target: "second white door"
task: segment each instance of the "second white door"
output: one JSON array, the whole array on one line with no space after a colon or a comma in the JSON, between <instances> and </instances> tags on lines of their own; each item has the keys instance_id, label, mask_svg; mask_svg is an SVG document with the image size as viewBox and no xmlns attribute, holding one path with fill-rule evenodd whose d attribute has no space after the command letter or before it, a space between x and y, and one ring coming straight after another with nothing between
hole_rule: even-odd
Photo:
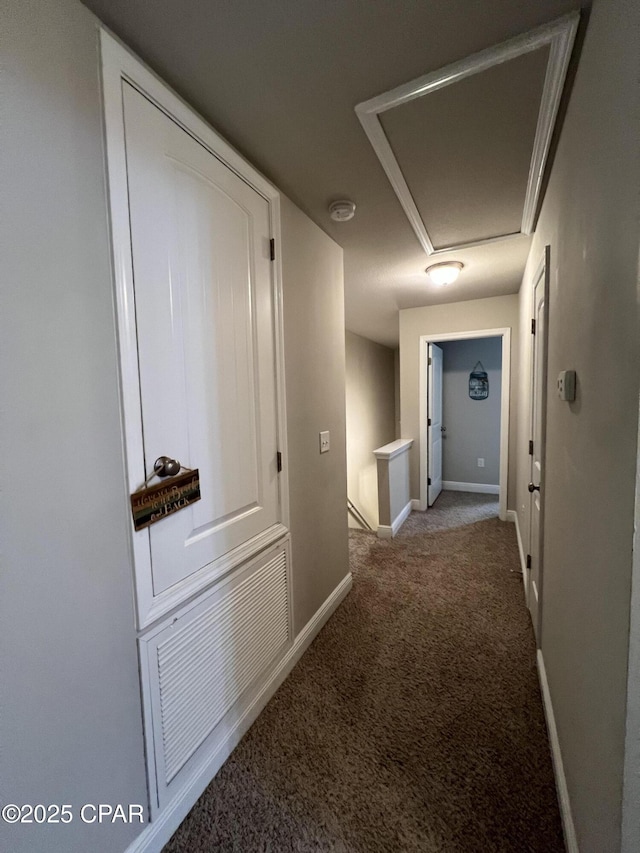
<instances>
[{"instance_id":1,"label":"second white door","mask_svg":"<svg viewBox=\"0 0 640 853\"><path fill-rule=\"evenodd\" d=\"M546 437L545 423L546 419L546 346L549 280L549 247L545 251L545 259L538 272L534 285L532 331L531 368L531 394L530 425L531 432L530 455L530 480L528 488L530 495L530 525L528 562L525 580L527 588L527 600L537 640L540 642L540 615L542 591L542 540L544 516L544 452Z\"/></svg>"},{"instance_id":2,"label":"second white door","mask_svg":"<svg viewBox=\"0 0 640 853\"><path fill-rule=\"evenodd\" d=\"M437 345L429 344L428 349L428 488L428 507L432 506L442 490L442 403L443 381L443 350Z\"/></svg>"}]
</instances>

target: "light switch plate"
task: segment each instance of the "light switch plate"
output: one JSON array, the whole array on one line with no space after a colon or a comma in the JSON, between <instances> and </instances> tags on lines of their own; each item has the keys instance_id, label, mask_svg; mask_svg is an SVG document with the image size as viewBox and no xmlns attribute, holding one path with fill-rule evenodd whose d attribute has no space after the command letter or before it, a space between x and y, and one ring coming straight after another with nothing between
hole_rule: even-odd
<instances>
[{"instance_id":1,"label":"light switch plate","mask_svg":"<svg viewBox=\"0 0 640 853\"><path fill-rule=\"evenodd\" d=\"M319 433L320 445L320 453L324 453L330 450L330 431L323 431Z\"/></svg>"},{"instance_id":2,"label":"light switch plate","mask_svg":"<svg viewBox=\"0 0 640 853\"><path fill-rule=\"evenodd\" d=\"M477 461L477 466L480 468L484 468L485 466L485 459L483 458L478 458Z\"/></svg>"}]
</instances>

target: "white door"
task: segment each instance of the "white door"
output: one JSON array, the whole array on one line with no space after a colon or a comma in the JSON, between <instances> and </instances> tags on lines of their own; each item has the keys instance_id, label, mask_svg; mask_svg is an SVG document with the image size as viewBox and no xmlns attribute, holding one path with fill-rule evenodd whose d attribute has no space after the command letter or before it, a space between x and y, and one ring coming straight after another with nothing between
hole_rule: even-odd
<instances>
[{"instance_id":1,"label":"white door","mask_svg":"<svg viewBox=\"0 0 640 853\"><path fill-rule=\"evenodd\" d=\"M546 247L544 261L537 273L533 293L532 343L531 358L532 369L531 384L531 409L530 478L528 487L530 500L529 548L527 563L527 575L525 579L527 590L527 599L537 640L540 641L540 615L542 588L542 539L543 517L544 460L546 409L546 346L549 284L549 247Z\"/></svg>"},{"instance_id":2,"label":"white door","mask_svg":"<svg viewBox=\"0 0 640 853\"><path fill-rule=\"evenodd\" d=\"M277 418L274 331L275 325L271 275L269 202L131 85L123 82L125 131L145 473L148 477L158 456L168 456L200 471L201 500L133 536L147 538L151 564L152 599L190 584L196 576L214 577L224 555L247 546L280 521L277 461Z\"/></svg>"},{"instance_id":3,"label":"white door","mask_svg":"<svg viewBox=\"0 0 640 853\"><path fill-rule=\"evenodd\" d=\"M442 401L443 371L443 351L438 345L428 344L428 351L428 492L428 507L432 506L442 490Z\"/></svg>"}]
</instances>

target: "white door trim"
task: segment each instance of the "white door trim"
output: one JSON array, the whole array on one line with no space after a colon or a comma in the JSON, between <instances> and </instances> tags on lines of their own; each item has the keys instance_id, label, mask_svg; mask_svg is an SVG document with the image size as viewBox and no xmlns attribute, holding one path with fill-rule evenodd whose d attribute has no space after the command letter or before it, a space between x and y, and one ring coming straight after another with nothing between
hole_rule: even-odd
<instances>
[{"instance_id":1,"label":"white door trim","mask_svg":"<svg viewBox=\"0 0 640 853\"><path fill-rule=\"evenodd\" d=\"M280 197L278 191L133 54L105 29L100 28L100 38L109 200L120 367L120 387L124 441L125 468L128 492L133 493L145 479L135 309L127 179L122 84L125 80L164 112L265 199L269 203L271 232L276 248L276 259L272 266L272 284L275 304L276 374L278 417L278 446L282 455L283 471L280 481L281 522L264 533L252 552L267 546L286 533L289 526L288 456L287 452L282 303L282 277L280 255ZM138 629L144 628L168 611L187 595L193 595L210 582L208 575L154 603L151 585L150 556L146 541L134 535L131 527L131 551L134 565L148 570L135 572L135 592ZM243 552L238 559L250 556Z\"/></svg>"},{"instance_id":2,"label":"white door trim","mask_svg":"<svg viewBox=\"0 0 640 853\"><path fill-rule=\"evenodd\" d=\"M419 454L420 476L419 510L424 511L427 507L427 468L425 451L428 445L426 374L429 343L492 337L501 337L502 341L500 447L499 508L499 516L502 521L507 521L507 501L509 445L510 376L511 372L511 328L482 329L463 332L454 332L424 335L420 336L419 353L419 440L417 444L417 450Z\"/></svg>"}]
</instances>

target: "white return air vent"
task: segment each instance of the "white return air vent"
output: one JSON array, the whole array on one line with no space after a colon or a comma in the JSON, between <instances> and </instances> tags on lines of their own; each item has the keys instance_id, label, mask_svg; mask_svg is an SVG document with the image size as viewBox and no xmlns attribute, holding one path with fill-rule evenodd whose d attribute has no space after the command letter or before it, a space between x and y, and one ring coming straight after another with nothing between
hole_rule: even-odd
<instances>
[{"instance_id":1,"label":"white return air vent","mask_svg":"<svg viewBox=\"0 0 640 853\"><path fill-rule=\"evenodd\" d=\"M151 715L151 732L147 731L150 766L149 779L157 783L156 805L161 807L194 771L217 750L241 718L268 674L291 644L288 540L270 549L169 618L139 641L146 703Z\"/></svg>"}]
</instances>

